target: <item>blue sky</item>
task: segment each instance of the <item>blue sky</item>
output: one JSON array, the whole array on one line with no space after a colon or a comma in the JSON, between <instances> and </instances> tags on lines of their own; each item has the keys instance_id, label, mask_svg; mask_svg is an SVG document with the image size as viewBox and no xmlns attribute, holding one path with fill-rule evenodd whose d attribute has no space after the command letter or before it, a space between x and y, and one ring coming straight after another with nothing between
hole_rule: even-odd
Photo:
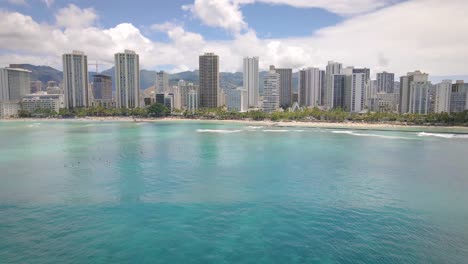
<instances>
[{"instance_id":1,"label":"blue sky","mask_svg":"<svg viewBox=\"0 0 468 264\"><path fill-rule=\"evenodd\" d=\"M113 54L130 48L140 54L140 62L143 69L178 71L198 69L198 55L207 52L216 52L220 57L220 67L222 71L240 71L242 67L242 58L246 56L260 56L260 69L267 69L269 65L299 69L309 67L324 68L328 61L339 61L345 66L370 67L372 75L380 71L395 72L397 76L410 71L421 70L433 76L463 76L468 74L468 35L459 32L468 32L468 16L464 15L468 7L468 0L445 0L442 6L440 0L154 0L124 1L120 0L0 0L0 66L16 63L28 63L61 68L61 54L78 49L86 53L90 61L98 61L111 68L113 64Z\"/></svg>"},{"instance_id":2,"label":"blue sky","mask_svg":"<svg viewBox=\"0 0 468 264\"><path fill-rule=\"evenodd\" d=\"M222 40L231 39L232 35L224 29L210 27L195 19L180 7L193 3L189 0L140 0L136 1L120 0L109 1L77 0L68 1L62 0L56 0L50 8L36 0L25 6L11 3L5 0L2 5L12 10L18 11L31 16L38 22L55 23L54 13L61 8L65 7L71 3L82 8L93 7L99 15L98 25L107 28L123 22L128 22L142 29L151 25L169 21L183 24L187 31L200 33L208 40ZM270 38L296 37L310 35L318 29L337 24L346 18L319 8L301 8L285 5L273 5L262 3L254 3L242 7L244 19L257 33L259 37ZM166 35L153 32L146 32L152 40L167 40Z\"/></svg>"}]
</instances>

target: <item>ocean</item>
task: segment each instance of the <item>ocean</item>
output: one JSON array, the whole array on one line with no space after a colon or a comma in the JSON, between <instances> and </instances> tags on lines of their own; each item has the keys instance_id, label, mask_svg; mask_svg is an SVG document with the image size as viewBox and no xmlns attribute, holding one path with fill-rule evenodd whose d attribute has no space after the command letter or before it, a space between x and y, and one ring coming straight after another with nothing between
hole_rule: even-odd
<instances>
[{"instance_id":1,"label":"ocean","mask_svg":"<svg viewBox=\"0 0 468 264\"><path fill-rule=\"evenodd\" d=\"M468 135L422 131L384 131L341 129L272 127L194 122L139 123L125 122L57 122L0 122L0 263L468 263Z\"/></svg>"}]
</instances>

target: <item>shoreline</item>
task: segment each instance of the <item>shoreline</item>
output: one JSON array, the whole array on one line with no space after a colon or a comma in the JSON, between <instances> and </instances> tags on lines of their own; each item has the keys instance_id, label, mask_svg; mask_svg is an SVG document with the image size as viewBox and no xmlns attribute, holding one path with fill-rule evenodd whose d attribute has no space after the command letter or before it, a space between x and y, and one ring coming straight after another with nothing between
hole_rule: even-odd
<instances>
[{"instance_id":1,"label":"shoreline","mask_svg":"<svg viewBox=\"0 0 468 264\"><path fill-rule=\"evenodd\" d=\"M293 127L316 128L347 129L366 130L395 130L402 129L406 130L411 129L417 129L422 130L426 129L437 130L461 130L460 132L468 133L468 127L462 126L429 126L396 124L376 123L363 123L345 122L341 123L335 122L323 122L311 121L307 122L289 121L277 121L263 120L259 121L251 120L225 120L203 119L177 118L166 117L164 118L144 118L122 117L85 117L83 118L18 118L0 119L0 123L3 122L74 122L144 122L153 123L176 122L210 123L217 124L237 124L254 125L272 127Z\"/></svg>"}]
</instances>

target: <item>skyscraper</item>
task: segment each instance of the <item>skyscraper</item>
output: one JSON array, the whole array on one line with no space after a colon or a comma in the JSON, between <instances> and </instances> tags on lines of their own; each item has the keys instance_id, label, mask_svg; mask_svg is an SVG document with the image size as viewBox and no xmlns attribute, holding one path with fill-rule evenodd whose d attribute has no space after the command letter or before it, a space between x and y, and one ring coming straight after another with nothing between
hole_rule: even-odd
<instances>
[{"instance_id":1,"label":"skyscraper","mask_svg":"<svg viewBox=\"0 0 468 264\"><path fill-rule=\"evenodd\" d=\"M214 108L218 107L219 71L219 57L213 53L206 53L199 57L199 93L200 100L199 104L200 108Z\"/></svg>"},{"instance_id":2,"label":"skyscraper","mask_svg":"<svg viewBox=\"0 0 468 264\"><path fill-rule=\"evenodd\" d=\"M368 76L363 72L360 73L354 73L346 77L346 86L344 90L344 96L345 98L344 107L347 111L359 113L365 109L366 96L365 96L367 84L365 83L369 83Z\"/></svg>"},{"instance_id":3,"label":"skyscraper","mask_svg":"<svg viewBox=\"0 0 468 264\"><path fill-rule=\"evenodd\" d=\"M140 80L139 59L139 55L134 52L130 50L126 50L122 53L115 54L115 76L116 98L116 104L117 108L138 108L140 100Z\"/></svg>"},{"instance_id":4,"label":"skyscraper","mask_svg":"<svg viewBox=\"0 0 468 264\"><path fill-rule=\"evenodd\" d=\"M270 113L275 111L279 109L280 105L280 74L276 72L274 66L270 66L270 70L263 78L263 84L264 88L263 97L263 103L262 108L264 112Z\"/></svg>"},{"instance_id":5,"label":"skyscraper","mask_svg":"<svg viewBox=\"0 0 468 264\"><path fill-rule=\"evenodd\" d=\"M93 90L92 88L93 94L93 99L98 100L112 100L112 79L110 76L97 74L93 76Z\"/></svg>"},{"instance_id":6,"label":"skyscraper","mask_svg":"<svg viewBox=\"0 0 468 264\"><path fill-rule=\"evenodd\" d=\"M411 110L409 109L410 99L411 90L410 88L412 83L415 82L427 82L428 80L428 74L424 73L420 71L416 71L414 72L410 72L405 76L400 77L400 99L399 112L403 114L403 113L407 113Z\"/></svg>"},{"instance_id":7,"label":"skyscraper","mask_svg":"<svg viewBox=\"0 0 468 264\"><path fill-rule=\"evenodd\" d=\"M24 69L16 68L4 68L0 70L0 117L16 116L21 108L20 101L24 95L28 94L30 90L30 71Z\"/></svg>"},{"instance_id":8,"label":"skyscraper","mask_svg":"<svg viewBox=\"0 0 468 264\"><path fill-rule=\"evenodd\" d=\"M292 69L286 68L275 68L275 70L279 75L280 73L280 106L286 108L292 105Z\"/></svg>"},{"instance_id":9,"label":"skyscraper","mask_svg":"<svg viewBox=\"0 0 468 264\"><path fill-rule=\"evenodd\" d=\"M63 55L63 84L65 99L65 106L69 109L83 107L87 107L89 99L88 90L88 69L87 56L83 52L79 51L73 51L72 53Z\"/></svg>"},{"instance_id":10,"label":"skyscraper","mask_svg":"<svg viewBox=\"0 0 468 264\"><path fill-rule=\"evenodd\" d=\"M428 114L430 109L430 93L434 86L430 82L426 81L413 81L410 85L409 107L408 111L409 113L424 114Z\"/></svg>"},{"instance_id":11,"label":"skyscraper","mask_svg":"<svg viewBox=\"0 0 468 264\"><path fill-rule=\"evenodd\" d=\"M452 85L450 104L450 112L453 113L462 112L466 110L468 110L468 83L464 83L464 81L462 80L457 80L455 84Z\"/></svg>"},{"instance_id":12,"label":"skyscraper","mask_svg":"<svg viewBox=\"0 0 468 264\"><path fill-rule=\"evenodd\" d=\"M380 93L384 92L387 93L394 93L394 73L390 73L383 71L385 72L379 73L377 73L377 92Z\"/></svg>"},{"instance_id":13,"label":"skyscraper","mask_svg":"<svg viewBox=\"0 0 468 264\"><path fill-rule=\"evenodd\" d=\"M323 76L324 76L323 71L317 68L308 68L299 71L299 105L302 106L313 107L317 107L321 104L321 100L322 84L324 83Z\"/></svg>"},{"instance_id":14,"label":"skyscraper","mask_svg":"<svg viewBox=\"0 0 468 264\"><path fill-rule=\"evenodd\" d=\"M169 89L169 76L166 72L162 71L160 71L156 73L156 79L155 83L156 93L168 93Z\"/></svg>"},{"instance_id":15,"label":"skyscraper","mask_svg":"<svg viewBox=\"0 0 468 264\"><path fill-rule=\"evenodd\" d=\"M333 86L334 82L334 76L332 75L339 74L340 74L342 69L342 64L337 62L329 61L327 66L326 69L326 81L325 83L326 87L326 91L323 95L322 102L323 105L330 109L333 108L334 94L333 96L334 90Z\"/></svg>"},{"instance_id":16,"label":"skyscraper","mask_svg":"<svg viewBox=\"0 0 468 264\"><path fill-rule=\"evenodd\" d=\"M331 80L331 87L332 91L331 96L331 103L329 104L329 108L332 109L336 109L338 108L345 109L346 105L345 106L346 80L349 75L341 74L333 74Z\"/></svg>"},{"instance_id":17,"label":"skyscraper","mask_svg":"<svg viewBox=\"0 0 468 264\"><path fill-rule=\"evenodd\" d=\"M452 85L452 81L450 80L443 80L442 83L436 85L436 89L435 106L435 110L433 110L437 113L443 113L441 112L449 113L450 111L450 102Z\"/></svg>"},{"instance_id":18,"label":"skyscraper","mask_svg":"<svg viewBox=\"0 0 468 264\"><path fill-rule=\"evenodd\" d=\"M248 103L249 107L258 107L259 101L259 57L246 57L243 61L243 87L248 93Z\"/></svg>"}]
</instances>

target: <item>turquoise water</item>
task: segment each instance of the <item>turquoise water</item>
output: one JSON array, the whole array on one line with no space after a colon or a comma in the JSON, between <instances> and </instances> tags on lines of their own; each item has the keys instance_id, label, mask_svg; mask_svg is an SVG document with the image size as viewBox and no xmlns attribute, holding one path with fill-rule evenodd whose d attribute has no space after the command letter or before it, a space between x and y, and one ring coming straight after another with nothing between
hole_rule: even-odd
<instances>
[{"instance_id":1,"label":"turquoise water","mask_svg":"<svg viewBox=\"0 0 468 264\"><path fill-rule=\"evenodd\" d=\"M304 128L272 128L200 123L152 123L9 122L0 124L0 263L468 263L468 135L409 132L340 130Z\"/></svg>"}]
</instances>

